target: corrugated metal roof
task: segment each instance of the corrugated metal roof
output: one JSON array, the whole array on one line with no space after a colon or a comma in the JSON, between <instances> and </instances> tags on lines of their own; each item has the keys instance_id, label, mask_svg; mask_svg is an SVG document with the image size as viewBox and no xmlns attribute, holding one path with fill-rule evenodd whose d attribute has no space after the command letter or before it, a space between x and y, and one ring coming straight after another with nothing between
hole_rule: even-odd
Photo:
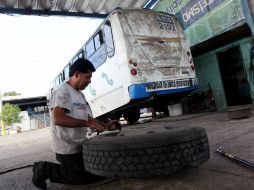
<instances>
[{"instance_id":1,"label":"corrugated metal roof","mask_svg":"<svg viewBox=\"0 0 254 190\"><path fill-rule=\"evenodd\" d=\"M57 15L76 16L99 17L104 17L114 9L117 7L140 8L144 8L145 7L149 8L149 6L158 1L156 0L0 0L0 13L17 14L23 14L44 15L42 14L51 15Z\"/></svg>"}]
</instances>

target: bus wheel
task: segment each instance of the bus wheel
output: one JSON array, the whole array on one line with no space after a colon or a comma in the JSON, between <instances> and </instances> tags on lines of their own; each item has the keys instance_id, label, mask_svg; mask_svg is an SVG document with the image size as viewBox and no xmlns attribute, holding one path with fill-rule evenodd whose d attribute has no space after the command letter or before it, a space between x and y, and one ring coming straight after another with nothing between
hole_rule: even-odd
<instances>
[{"instance_id":1,"label":"bus wheel","mask_svg":"<svg viewBox=\"0 0 254 190\"><path fill-rule=\"evenodd\" d=\"M123 116L125 120L126 120L128 124L130 124L134 123L138 121L140 117L140 110L138 109L132 109L130 110L129 110L123 113Z\"/></svg>"},{"instance_id":2,"label":"bus wheel","mask_svg":"<svg viewBox=\"0 0 254 190\"><path fill-rule=\"evenodd\" d=\"M149 177L165 175L170 175L186 169L197 167L208 160L210 156L210 152L207 135L205 129L200 127L160 126L143 125L142 127L132 126L123 128L119 133L113 133L101 134L83 142L83 156L85 169L89 172L96 175L107 177L125 177L132 178Z\"/></svg>"},{"instance_id":3,"label":"bus wheel","mask_svg":"<svg viewBox=\"0 0 254 190\"><path fill-rule=\"evenodd\" d=\"M119 121L122 115L120 114L122 113L116 112L114 113L112 113L108 118L111 120L118 120Z\"/></svg>"}]
</instances>

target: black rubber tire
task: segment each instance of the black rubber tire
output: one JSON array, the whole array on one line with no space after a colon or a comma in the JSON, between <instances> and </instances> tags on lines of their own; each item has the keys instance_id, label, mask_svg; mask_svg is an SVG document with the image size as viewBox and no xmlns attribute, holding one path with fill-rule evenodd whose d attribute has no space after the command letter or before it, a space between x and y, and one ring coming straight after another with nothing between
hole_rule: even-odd
<instances>
[{"instance_id":1,"label":"black rubber tire","mask_svg":"<svg viewBox=\"0 0 254 190\"><path fill-rule=\"evenodd\" d=\"M132 109L130 110L129 110L123 113L123 116L125 120L126 120L128 124L132 124L136 122L140 119L140 109Z\"/></svg>"},{"instance_id":2,"label":"black rubber tire","mask_svg":"<svg viewBox=\"0 0 254 190\"><path fill-rule=\"evenodd\" d=\"M84 165L87 171L93 174L108 177L133 177L137 178L142 177L149 177L163 175L168 175L180 171L184 169L196 167L209 159L210 153L207 135L205 129L198 127L161 127L157 126L153 127L143 127L124 127L121 132L116 135L100 135L83 142L83 149Z\"/></svg>"}]
</instances>

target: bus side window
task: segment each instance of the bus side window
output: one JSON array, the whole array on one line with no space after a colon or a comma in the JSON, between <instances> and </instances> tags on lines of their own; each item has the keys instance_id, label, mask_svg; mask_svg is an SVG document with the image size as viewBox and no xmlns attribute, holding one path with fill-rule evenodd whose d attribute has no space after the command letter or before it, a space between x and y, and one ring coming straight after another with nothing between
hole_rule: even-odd
<instances>
[{"instance_id":1,"label":"bus side window","mask_svg":"<svg viewBox=\"0 0 254 190\"><path fill-rule=\"evenodd\" d=\"M102 30L99 30L91 40L93 40L95 47L95 48L93 52L94 53L90 53L88 48L90 43L92 42L88 41L90 42L86 45L86 50L88 60L92 62L95 68L97 68L103 64L106 60L107 59L106 48L104 41L103 33Z\"/></svg>"},{"instance_id":2,"label":"bus side window","mask_svg":"<svg viewBox=\"0 0 254 190\"><path fill-rule=\"evenodd\" d=\"M69 68L70 64L68 64L64 69L64 78L65 80L69 78Z\"/></svg>"},{"instance_id":3,"label":"bus side window","mask_svg":"<svg viewBox=\"0 0 254 190\"><path fill-rule=\"evenodd\" d=\"M60 78L60 82L61 84L64 80L64 75L65 74L61 73Z\"/></svg>"},{"instance_id":4,"label":"bus side window","mask_svg":"<svg viewBox=\"0 0 254 190\"><path fill-rule=\"evenodd\" d=\"M59 84L61 84L63 81L63 76L61 72L58 77Z\"/></svg>"},{"instance_id":5,"label":"bus side window","mask_svg":"<svg viewBox=\"0 0 254 190\"><path fill-rule=\"evenodd\" d=\"M65 81L65 71L63 69L62 76L62 81Z\"/></svg>"},{"instance_id":6,"label":"bus side window","mask_svg":"<svg viewBox=\"0 0 254 190\"><path fill-rule=\"evenodd\" d=\"M51 88L50 91L50 95L49 93L50 99L53 92L54 88Z\"/></svg>"},{"instance_id":7,"label":"bus side window","mask_svg":"<svg viewBox=\"0 0 254 190\"><path fill-rule=\"evenodd\" d=\"M107 53L109 58L113 56L114 54L115 49L114 46L113 37L111 27L111 25L109 21L107 21L104 26L104 27L103 31L104 29L105 38L107 49Z\"/></svg>"},{"instance_id":8,"label":"bus side window","mask_svg":"<svg viewBox=\"0 0 254 190\"><path fill-rule=\"evenodd\" d=\"M57 85L61 84L61 73L60 76L59 74L55 80L55 86L59 86Z\"/></svg>"},{"instance_id":9,"label":"bus side window","mask_svg":"<svg viewBox=\"0 0 254 190\"><path fill-rule=\"evenodd\" d=\"M73 58L72 63L73 63L80 57L77 56Z\"/></svg>"},{"instance_id":10,"label":"bus side window","mask_svg":"<svg viewBox=\"0 0 254 190\"><path fill-rule=\"evenodd\" d=\"M84 51L83 50L79 53L78 58L84 58Z\"/></svg>"},{"instance_id":11,"label":"bus side window","mask_svg":"<svg viewBox=\"0 0 254 190\"><path fill-rule=\"evenodd\" d=\"M89 57L94 53L95 49L93 39L90 39L86 45L86 49L85 47L86 51L87 58L88 57Z\"/></svg>"},{"instance_id":12,"label":"bus side window","mask_svg":"<svg viewBox=\"0 0 254 190\"><path fill-rule=\"evenodd\" d=\"M104 43L102 31L101 30L95 35L94 39L95 49L98 50L103 44Z\"/></svg>"},{"instance_id":13,"label":"bus side window","mask_svg":"<svg viewBox=\"0 0 254 190\"><path fill-rule=\"evenodd\" d=\"M61 82L60 74L57 79L57 83L58 85L62 83Z\"/></svg>"},{"instance_id":14,"label":"bus side window","mask_svg":"<svg viewBox=\"0 0 254 190\"><path fill-rule=\"evenodd\" d=\"M54 86L55 86L59 85L57 83L57 77L54 81Z\"/></svg>"}]
</instances>

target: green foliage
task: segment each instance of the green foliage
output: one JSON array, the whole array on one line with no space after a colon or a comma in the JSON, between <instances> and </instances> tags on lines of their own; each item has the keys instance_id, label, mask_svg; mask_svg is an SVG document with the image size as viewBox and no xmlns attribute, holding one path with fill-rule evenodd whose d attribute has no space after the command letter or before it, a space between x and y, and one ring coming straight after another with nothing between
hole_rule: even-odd
<instances>
[{"instance_id":1,"label":"green foliage","mask_svg":"<svg viewBox=\"0 0 254 190\"><path fill-rule=\"evenodd\" d=\"M21 112L20 108L16 105L12 105L8 103L6 103L2 108L2 110L1 117L3 121L6 124L4 125L10 126L13 130L13 124L16 123L20 123L22 119L22 116L19 116L20 112Z\"/></svg>"},{"instance_id":2,"label":"green foliage","mask_svg":"<svg viewBox=\"0 0 254 190\"><path fill-rule=\"evenodd\" d=\"M14 91L9 91L11 92L6 92L1 96L16 96L21 94Z\"/></svg>"}]
</instances>

